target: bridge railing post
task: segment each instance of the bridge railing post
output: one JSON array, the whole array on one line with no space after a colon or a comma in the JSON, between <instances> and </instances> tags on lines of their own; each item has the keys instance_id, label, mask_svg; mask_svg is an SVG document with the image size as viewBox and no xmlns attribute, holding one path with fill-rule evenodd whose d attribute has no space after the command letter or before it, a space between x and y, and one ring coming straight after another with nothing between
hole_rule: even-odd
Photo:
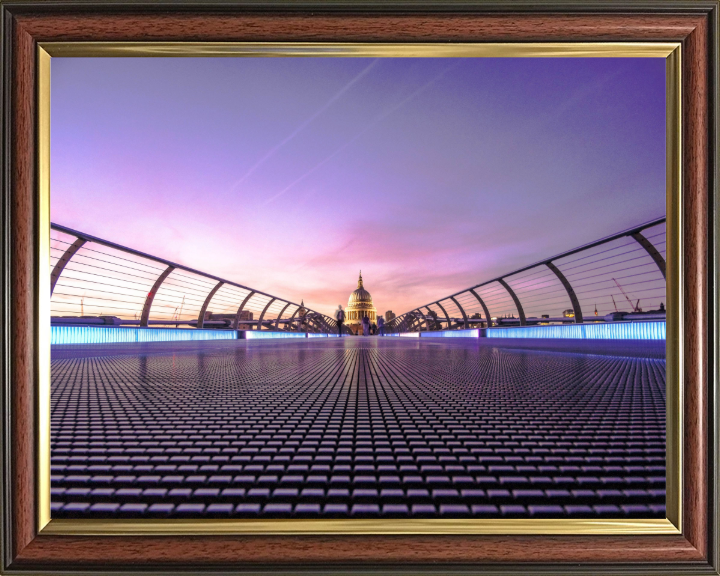
<instances>
[{"instance_id":1,"label":"bridge railing post","mask_svg":"<svg viewBox=\"0 0 720 576\"><path fill-rule=\"evenodd\" d=\"M149 318L150 312L155 295L164 281L176 267L168 266L160 275L155 282L150 291L147 295L144 303L141 315L140 324L141 327L148 327L149 323Z\"/></svg>"},{"instance_id":2,"label":"bridge railing post","mask_svg":"<svg viewBox=\"0 0 720 576\"><path fill-rule=\"evenodd\" d=\"M262 330L262 323L264 316L267 311L269 307L276 299L277 298L272 298L266 305L262 311L259 318L257 322L257 330L260 331Z\"/></svg>"},{"instance_id":3,"label":"bridge railing post","mask_svg":"<svg viewBox=\"0 0 720 576\"><path fill-rule=\"evenodd\" d=\"M520 321L520 325L523 326L527 325L525 314L521 303L517 295L509 285L503 278L499 278L498 281L507 291L511 297L515 305L519 315Z\"/></svg>"},{"instance_id":4,"label":"bridge railing post","mask_svg":"<svg viewBox=\"0 0 720 576\"><path fill-rule=\"evenodd\" d=\"M82 238L77 238L66 250L56 263L51 274L50 295L52 296L55 286L65 267L72 258L77 252L87 241Z\"/></svg>"},{"instance_id":5,"label":"bridge railing post","mask_svg":"<svg viewBox=\"0 0 720 576\"><path fill-rule=\"evenodd\" d=\"M238 330L240 323L242 313L245 306L250 299L255 295L256 291L250 291L246 296L240 305L236 313L235 318L233 322L232 327L234 330Z\"/></svg>"},{"instance_id":6,"label":"bridge railing post","mask_svg":"<svg viewBox=\"0 0 720 576\"><path fill-rule=\"evenodd\" d=\"M557 277L559 279L566 291L573 307L575 323L579 324L583 323L583 317L582 310L575 292L571 284L560 270L552 262L548 261L546 265Z\"/></svg>"},{"instance_id":7,"label":"bridge railing post","mask_svg":"<svg viewBox=\"0 0 720 576\"><path fill-rule=\"evenodd\" d=\"M209 304L213 297L220 288L224 285L224 281L219 281L215 286L209 293L204 302L201 308L198 316L197 325L198 330L204 328L204 320L205 314Z\"/></svg>"},{"instance_id":8,"label":"bridge railing post","mask_svg":"<svg viewBox=\"0 0 720 576\"><path fill-rule=\"evenodd\" d=\"M290 305L289 301L282 309L277 317L275 325L275 331L279 330L279 325L282 315L285 311Z\"/></svg>"},{"instance_id":9,"label":"bridge railing post","mask_svg":"<svg viewBox=\"0 0 720 576\"><path fill-rule=\"evenodd\" d=\"M469 291L478 301L482 308L486 318L486 327L492 327L492 321L489 310L483 299L480 297L474 289L470 289Z\"/></svg>"},{"instance_id":10,"label":"bridge railing post","mask_svg":"<svg viewBox=\"0 0 720 576\"><path fill-rule=\"evenodd\" d=\"M468 323L468 319L467 315L464 310L455 297L450 297L450 298L454 303L460 311L463 317L464 323L464 327L466 330L469 326Z\"/></svg>"},{"instance_id":11,"label":"bridge railing post","mask_svg":"<svg viewBox=\"0 0 720 576\"><path fill-rule=\"evenodd\" d=\"M440 304L440 301L439 301L435 303L441 310L445 316L447 325L447 329L450 330L450 319L448 314L444 307Z\"/></svg>"}]
</instances>

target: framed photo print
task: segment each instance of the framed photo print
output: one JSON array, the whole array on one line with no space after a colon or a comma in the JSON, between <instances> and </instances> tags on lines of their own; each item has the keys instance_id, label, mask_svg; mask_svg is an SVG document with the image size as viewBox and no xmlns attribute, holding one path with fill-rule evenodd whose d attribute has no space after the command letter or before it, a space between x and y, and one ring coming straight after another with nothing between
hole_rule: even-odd
<instances>
[{"instance_id":1,"label":"framed photo print","mask_svg":"<svg viewBox=\"0 0 720 576\"><path fill-rule=\"evenodd\" d=\"M10 573L489 573L719 573L717 337L717 2L506 3L70 2L2 1L3 292L2 573Z\"/></svg>"}]
</instances>

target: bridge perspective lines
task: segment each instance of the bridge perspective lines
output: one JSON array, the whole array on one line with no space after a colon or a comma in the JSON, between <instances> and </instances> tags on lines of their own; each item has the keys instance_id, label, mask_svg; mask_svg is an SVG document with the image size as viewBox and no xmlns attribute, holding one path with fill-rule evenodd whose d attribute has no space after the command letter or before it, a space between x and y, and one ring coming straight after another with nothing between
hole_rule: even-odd
<instances>
[{"instance_id":1,"label":"bridge perspective lines","mask_svg":"<svg viewBox=\"0 0 720 576\"><path fill-rule=\"evenodd\" d=\"M52 347L52 517L236 517L240 518L469 517L567 517L592 518L665 517L665 374L664 343L593 342L591 350L554 348L480 338L327 338L290 341L238 340Z\"/></svg>"}]
</instances>

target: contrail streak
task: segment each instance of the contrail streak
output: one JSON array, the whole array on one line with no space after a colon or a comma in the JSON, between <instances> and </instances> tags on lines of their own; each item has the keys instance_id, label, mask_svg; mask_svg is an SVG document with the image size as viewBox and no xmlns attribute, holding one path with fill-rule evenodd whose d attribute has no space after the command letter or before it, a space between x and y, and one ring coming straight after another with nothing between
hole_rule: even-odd
<instances>
[{"instance_id":1,"label":"contrail streak","mask_svg":"<svg viewBox=\"0 0 720 576\"><path fill-rule=\"evenodd\" d=\"M301 181L310 175L338 154L357 140L372 128L376 124L396 111L431 86L447 73L459 65L459 61L444 70L414 92L384 113L378 116L373 120L362 130L357 134L304 174L298 178L282 190L261 204L262 208L284 194Z\"/></svg>"},{"instance_id":2,"label":"contrail streak","mask_svg":"<svg viewBox=\"0 0 720 576\"><path fill-rule=\"evenodd\" d=\"M314 114L298 126L294 131L278 144L271 149L261 158L246 172L244 176L234 183L231 189L233 190L243 183L250 175L281 148L293 139L319 116L323 113L346 92L372 69L377 63L379 59L375 59L339 91L323 106Z\"/></svg>"}]
</instances>

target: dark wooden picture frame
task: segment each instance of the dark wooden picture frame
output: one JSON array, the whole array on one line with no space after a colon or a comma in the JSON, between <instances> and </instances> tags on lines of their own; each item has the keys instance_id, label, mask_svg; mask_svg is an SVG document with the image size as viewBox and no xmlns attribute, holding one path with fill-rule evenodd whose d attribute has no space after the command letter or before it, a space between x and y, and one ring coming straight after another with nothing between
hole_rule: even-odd
<instances>
[{"instance_id":1,"label":"dark wooden picture frame","mask_svg":"<svg viewBox=\"0 0 720 576\"><path fill-rule=\"evenodd\" d=\"M1 1L2 14L2 276L2 347L3 377L1 572L11 574L46 572L107 572L119 570L264 572L271 571L412 573L457 570L488 573L720 573L718 515L717 277L717 147L718 1L545 3L329 3L321 4L229 2L98 1ZM329 536L66 536L37 533L37 332L38 328L37 289L38 219L36 157L38 135L36 69L38 43L81 41L399 42L681 42L682 50L683 263L684 357L683 526L682 535L606 536L563 535Z\"/></svg>"}]
</instances>

